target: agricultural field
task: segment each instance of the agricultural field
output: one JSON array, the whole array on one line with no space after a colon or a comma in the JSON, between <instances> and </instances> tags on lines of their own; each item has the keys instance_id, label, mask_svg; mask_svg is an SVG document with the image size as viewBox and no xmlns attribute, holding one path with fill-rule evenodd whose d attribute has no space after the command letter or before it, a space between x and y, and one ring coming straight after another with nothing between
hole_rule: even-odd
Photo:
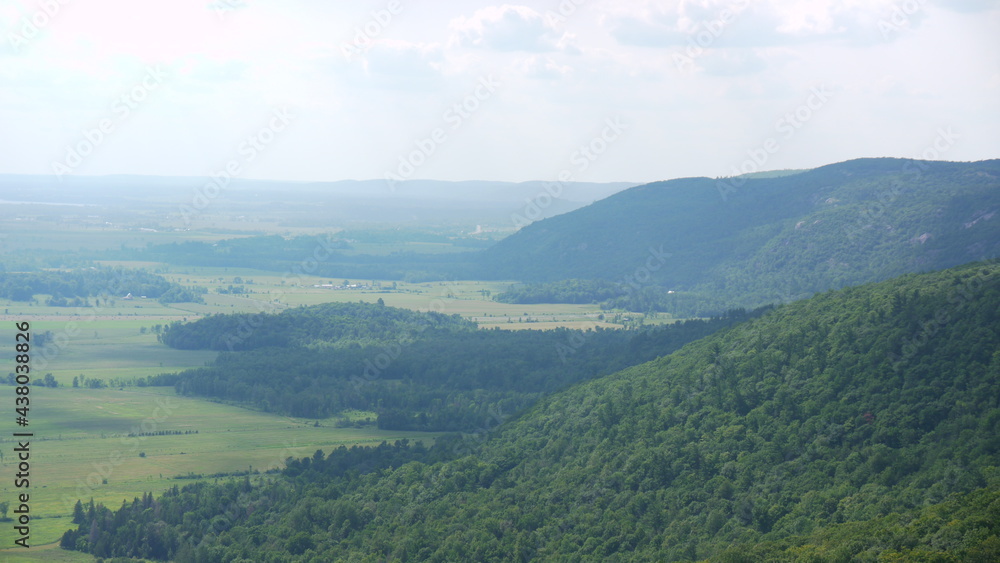
<instances>
[{"instance_id":1,"label":"agricultural field","mask_svg":"<svg viewBox=\"0 0 1000 563\"><path fill-rule=\"evenodd\" d=\"M286 274L238 268L173 267L165 264L145 265L148 269L159 272L168 280L185 286L196 285L207 288L209 293L204 296L205 304L179 303L156 309L156 302L142 303L143 313L154 313L197 316L219 312L277 312L285 308L334 302L375 302L381 299L388 306L458 315L476 321L484 328L518 329L567 327L572 328L619 328L623 325L600 318L603 312L597 304L512 304L493 301L492 297L506 290L512 281L457 281L414 283L382 280L348 279ZM318 287L324 285L361 285L367 288L337 289ZM137 268L142 267L139 263L115 262L114 265ZM242 293L217 293L221 291L229 292L231 287L241 289ZM630 319L641 316L635 312Z\"/></svg>"},{"instance_id":2,"label":"agricultural field","mask_svg":"<svg viewBox=\"0 0 1000 563\"><path fill-rule=\"evenodd\" d=\"M285 458L311 456L318 448L327 452L342 445L376 445L383 441L406 439L432 444L437 433L377 430L373 427L337 428L334 420L306 420L279 416L199 399L176 396L171 388L84 389L35 387L32 393L31 430L35 435L31 442L31 544L40 545L56 541L71 524L69 517L76 500L101 502L113 507L148 492L159 493L175 485L183 485L197 479L213 479L212 474L249 471L262 472L283 467ZM16 463L11 454L15 445L6 435L0 442L4 454L0 470L5 476L15 473ZM0 545L12 545L13 532L9 524L0 527ZM1 488L4 500L14 498L15 490L7 478ZM350 418L374 417L374 413L350 413Z\"/></svg>"},{"instance_id":3,"label":"agricultural field","mask_svg":"<svg viewBox=\"0 0 1000 563\"><path fill-rule=\"evenodd\" d=\"M148 492L155 493L216 474L281 468L287 456L309 456L318 449L328 451L341 445L370 444L407 438L433 444L436 433L379 430L373 427L337 428L334 420L293 419L194 398L176 396L172 389L131 386L134 379L203 365L214 360L216 352L173 350L158 342L156 334L164 325L221 312L278 312L286 308L332 302L383 300L387 305L457 315L476 320L483 328L522 329L533 328L619 326L599 319L599 307L582 305L512 305L492 301L490 297L505 290L509 283L476 281L409 283L373 280L335 280L309 276L293 277L250 269L174 267L163 263L109 262L105 264L156 271L181 285L206 287L205 303L161 304L155 300L120 296L93 308L44 307L45 295L38 295L33 303L0 301L0 342L13 342L13 322L30 319L33 333L52 332L58 342L33 357L36 379L51 373L59 386L55 388L37 386L32 390L31 429L36 435L32 440L31 544L41 546L55 542L72 523L69 516L76 500L102 502L112 507ZM93 561L86 555L34 547L29 556L22 551L0 551L0 561ZM9 476L15 471L11 438L3 437L0 471ZM11 545L15 533L10 525L0 527L0 545ZM352 420L374 419L374 413L350 412L337 417ZM2 486L3 500L15 498L11 479ZM344 281L367 288L337 289L313 286L344 285ZM84 385L92 379L112 386L93 390ZM12 401L12 387L3 386L6 403ZM245 293L229 294L230 287L243 286Z\"/></svg>"},{"instance_id":4,"label":"agricultural field","mask_svg":"<svg viewBox=\"0 0 1000 563\"><path fill-rule=\"evenodd\" d=\"M176 396L172 388L135 386L134 381L158 374L176 372L213 362L216 352L173 350L158 342L157 335L166 325L218 313L280 311L294 307L332 302L381 301L390 306L459 315L477 322L483 329L619 328L635 316L608 315L596 305L539 304L522 305L494 302L491 297L506 290L510 282L463 281L412 283L362 279L340 279L239 268L190 267L154 262L107 260L100 264L153 271L180 285L205 287L204 303L163 303L140 296L114 296L83 308L46 306L47 295L37 294L33 302L0 300L0 342L13 343L14 322L30 320L32 334L49 333L55 342L33 350L32 367L35 381L51 374L58 387L34 386L31 396L31 550L0 549L0 561L37 561L92 562L90 555L55 549L55 543L72 524L70 515L76 500L117 506L147 492L156 493L195 481L239 478L215 475L250 472L254 479L267 478L262 472L283 467L285 458L310 456L318 449L329 451L342 445L371 445L405 438L431 445L438 434L408 431L384 431L368 425L344 428L343 421L375 420L375 413L352 411L324 420L289 418L195 398ZM108 226L83 218L61 226L44 219L4 225L19 234L4 238L8 250L26 240L38 251L65 250L71 240L82 252L176 241L209 241L236 236L233 232L165 231ZM380 254L420 246L422 252L450 252L456 249L447 245L393 242L382 245L361 243L365 253ZM17 471L10 433L0 437L0 471L9 477ZM16 535L9 521L0 526L0 545L11 546ZM1 500L13 503L16 498L12 479L4 478ZM13 387L3 385L3 404L13 406ZM100 388L88 387L99 380Z\"/></svg>"}]
</instances>

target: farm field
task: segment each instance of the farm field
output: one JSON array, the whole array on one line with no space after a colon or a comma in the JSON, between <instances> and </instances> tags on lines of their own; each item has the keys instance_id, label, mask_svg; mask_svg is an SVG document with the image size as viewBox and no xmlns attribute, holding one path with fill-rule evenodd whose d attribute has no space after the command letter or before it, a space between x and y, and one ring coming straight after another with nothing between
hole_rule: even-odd
<instances>
[{"instance_id":1,"label":"farm field","mask_svg":"<svg viewBox=\"0 0 1000 563\"><path fill-rule=\"evenodd\" d=\"M419 440L430 446L437 433L380 430L373 428L335 428L332 420L309 420L284 417L198 399L176 396L171 388L83 389L38 387L32 390L31 430L35 435L31 442L31 484L32 544L39 545L57 540L71 523L69 517L76 500L101 502L113 507L148 492L159 493L173 486L193 482L176 477L195 476L212 480L211 474L247 471L262 472L283 467L285 458L311 456L318 448L327 452L340 446L369 445L402 439ZM15 473L12 439L5 435L0 446L5 454L0 471L7 476ZM12 545L14 532L8 524L0 528L0 545ZM15 497L11 480L5 480L1 491L4 499Z\"/></svg>"},{"instance_id":2,"label":"farm field","mask_svg":"<svg viewBox=\"0 0 1000 563\"><path fill-rule=\"evenodd\" d=\"M187 286L195 285L208 288L204 304L188 303L161 304L152 299L115 299L109 304L82 309L43 306L45 296L37 296L34 304L0 300L0 321L31 318L44 330L55 330L75 321L81 332L72 339L82 345L126 345L131 349L144 343L157 343L154 333L140 334L141 329L180 320L194 320L208 314L241 312L248 313L267 312L276 313L289 307L306 306L332 302L375 302L381 299L388 306L458 315L475 321L485 328L515 329L568 327L573 328L621 328L620 324L597 319L603 312L597 304L512 304L493 301L492 296L503 292L512 282L468 281L413 283L372 280L346 280L353 284L368 284L372 289L332 289L314 286L342 284L345 280L305 276L285 276L272 272L232 268L183 268L147 263L113 262L114 265L158 271L168 280ZM228 292L230 287L243 287L244 293L218 293L219 288ZM196 358L188 365L203 365L205 358ZM148 367L159 367L159 361Z\"/></svg>"},{"instance_id":3,"label":"farm field","mask_svg":"<svg viewBox=\"0 0 1000 563\"><path fill-rule=\"evenodd\" d=\"M457 281L414 283L361 279L340 279L239 268L180 267L165 264L116 261L103 263L131 268L143 268L161 273L167 280L186 286L200 286L208 289L204 304L182 303L162 305L153 300L117 301L105 311L107 315L127 317L149 317L148 327L161 320L193 320L206 314L244 312L278 312L289 307L306 306L332 302L375 302L381 299L389 306L459 315L478 322L485 328L517 329L532 328L537 329L561 327L580 328L621 328L621 324L597 319L603 311L597 304L512 304L493 301L492 297L505 291L513 282L464 280ZM58 314L68 309L34 306L0 301L0 306L22 314ZM370 289L333 289L315 286L330 285L343 285L345 281L351 284L367 285ZM242 288L243 293L227 293L232 286ZM545 320L546 325L526 324ZM639 317L641 313L632 313L631 317Z\"/></svg>"},{"instance_id":4,"label":"farm field","mask_svg":"<svg viewBox=\"0 0 1000 563\"><path fill-rule=\"evenodd\" d=\"M82 308L45 306L48 295L37 294L33 302L0 300L0 342L13 342L14 322L29 320L33 335L48 333L55 341L32 351L32 373L36 381L51 373L59 387L34 386L31 401L31 550L0 549L0 561L92 562L90 555L60 550L55 546L64 531L73 526L70 515L77 500L115 506L149 492L156 494L194 481L236 478L212 475L250 471L257 480L259 472L283 467L285 458L311 456L318 448L328 452L342 445L370 445L404 439L432 444L438 433L378 430L374 427L337 428L334 420L294 419L195 398L176 396L172 388L135 386L135 380L204 365L214 360L217 352L173 350L158 342L156 334L173 321L194 321L208 314L242 312L279 312L288 308L333 302L382 301L389 306L463 316L485 329L618 328L641 314L611 315L594 305L542 304L526 305L499 303L491 298L507 289L512 282L458 281L414 283L361 279L341 279L240 268L179 266L155 262L108 260L103 265L145 269L182 285L206 287L203 304L183 303L160 304L156 299L120 295ZM64 248L68 240L79 240L79 248L89 250L187 240L208 241L234 237L234 233L122 231L83 223L56 228L46 225L22 224L19 237L28 237L39 250ZM0 470L6 476L15 474L14 444L9 434L0 438ZM11 546L16 535L9 521L0 526L0 545ZM0 487L4 501L15 501L17 492L10 478ZM375 412L342 412L336 419L362 420L375 417ZM4 385L3 403L13 404L13 388ZM365 252L380 254L377 244L364 245ZM381 250L387 253L401 245L394 243ZM433 251L448 252L454 250L443 245ZM18 237L10 237L4 242L18 244ZM350 289L332 288L343 285L359 285ZM99 380L100 389L87 386ZM670 322L664 318L647 322Z\"/></svg>"},{"instance_id":5,"label":"farm field","mask_svg":"<svg viewBox=\"0 0 1000 563\"><path fill-rule=\"evenodd\" d=\"M58 547L58 543L40 544L27 550L21 548L0 550L0 559L5 563L33 563L38 562L61 563L92 563L98 560L87 553L63 550Z\"/></svg>"}]
</instances>

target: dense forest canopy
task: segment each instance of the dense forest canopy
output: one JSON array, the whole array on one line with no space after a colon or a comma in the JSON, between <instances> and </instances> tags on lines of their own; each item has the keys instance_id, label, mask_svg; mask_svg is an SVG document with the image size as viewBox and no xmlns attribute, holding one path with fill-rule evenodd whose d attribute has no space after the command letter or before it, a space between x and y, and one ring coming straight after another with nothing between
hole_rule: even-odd
<instances>
[{"instance_id":1,"label":"dense forest canopy","mask_svg":"<svg viewBox=\"0 0 1000 563\"><path fill-rule=\"evenodd\" d=\"M633 364L658 357L721 328L762 312L731 311L727 316L631 331L612 330L484 331L456 316L416 312L377 304L335 303L287 310L279 314L212 315L192 323L172 323L159 339L177 349L212 349L224 352L209 366L148 379L151 385L174 385L179 393L232 401L268 411L302 417L325 418L351 408L378 412L378 427L388 429L471 431L491 412L510 417L544 395L580 381L613 372Z\"/></svg>"},{"instance_id":2,"label":"dense forest canopy","mask_svg":"<svg viewBox=\"0 0 1000 563\"><path fill-rule=\"evenodd\" d=\"M720 561L996 561L1000 553L1000 264L981 263L818 295L697 340L668 355L542 398L533 408L487 433L429 448L399 444L371 449L326 451L289 463L282 476L214 485L198 484L111 508L80 506L79 527L66 533L62 545L103 556L132 556L189 561L519 561L532 560L691 561L709 558Z\"/></svg>"}]
</instances>

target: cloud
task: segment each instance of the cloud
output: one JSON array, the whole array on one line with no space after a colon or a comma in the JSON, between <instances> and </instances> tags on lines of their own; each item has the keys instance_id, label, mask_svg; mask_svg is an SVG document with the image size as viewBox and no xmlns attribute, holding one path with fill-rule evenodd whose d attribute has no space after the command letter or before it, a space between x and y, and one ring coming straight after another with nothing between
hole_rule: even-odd
<instances>
[{"instance_id":1,"label":"cloud","mask_svg":"<svg viewBox=\"0 0 1000 563\"><path fill-rule=\"evenodd\" d=\"M530 78L553 80L560 79L569 75L573 72L572 66L562 65L550 57L544 56L532 55L523 62L522 68L524 75Z\"/></svg>"},{"instance_id":2,"label":"cloud","mask_svg":"<svg viewBox=\"0 0 1000 563\"><path fill-rule=\"evenodd\" d=\"M828 41L859 45L867 45L885 40L879 26L894 17L898 19L905 17L907 27L916 27L925 16L923 0L914 0L910 3L897 3L890 0L821 0L807 3L793 0L773 0L769 2L706 0L682 0L670 6L645 7L631 10L622 9L604 19L604 26L621 45L661 48L685 47L694 42L705 48L774 47ZM975 0L967 0L965 4L980 6Z\"/></svg>"},{"instance_id":3,"label":"cloud","mask_svg":"<svg viewBox=\"0 0 1000 563\"><path fill-rule=\"evenodd\" d=\"M440 49L435 46L428 46L400 41L380 41L367 53L368 67L371 72L385 74L409 76L416 76L435 75L440 65L441 57Z\"/></svg>"},{"instance_id":4,"label":"cloud","mask_svg":"<svg viewBox=\"0 0 1000 563\"><path fill-rule=\"evenodd\" d=\"M337 44L324 40L304 42L299 45L308 73L330 74L337 82L359 86L382 86L391 85L419 88L442 76L446 61L442 44L415 42L397 39L375 38L364 41L347 41Z\"/></svg>"},{"instance_id":5,"label":"cloud","mask_svg":"<svg viewBox=\"0 0 1000 563\"><path fill-rule=\"evenodd\" d=\"M995 12L1000 11L1000 4L995 0L951 0L935 4L940 7L962 13Z\"/></svg>"},{"instance_id":6,"label":"cloud","mask_svg":"<svg viewBox=\"0 0 1000 563\"><path fill-rule=\"evenodd\" d=\"M493 6L478 10L470 17L461 16L452 20L450 26L454 33L453 41L459 45L507 52L516 51L539 52L554 51L566 47L560 35L551 23L546 21L543 15L528 6L505 5Z\"/></svg>"},{"instance_id":7,"label":"cloud","mask_svg":"<svg viewBox=\"0 0 1000 563\"><path fill-rule=\"evenodd\" d=\"M720 50L707 53L697 61L699 65L707 75L723 77L732 77L757 73L767 68L767 61L753 50L745 49L743 50Z\"/></svg>"}]
</instances>

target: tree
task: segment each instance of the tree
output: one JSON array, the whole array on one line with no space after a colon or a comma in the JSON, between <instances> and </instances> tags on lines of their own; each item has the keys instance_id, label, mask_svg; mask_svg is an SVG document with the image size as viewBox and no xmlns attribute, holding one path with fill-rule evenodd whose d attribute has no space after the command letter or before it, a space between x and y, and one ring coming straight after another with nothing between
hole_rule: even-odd
<instances>
[{"instance_id":1,"label":"tree","mask_svg":"<svg viewBox=\"0 0 1000 563\"><path fill-rule=\"evenodd\" d=\"M2 518L5 519L7 518L7 514L9 509L9 501L2 501L4 502L0 502L0 513L2 513Z\"/></svg>"},{"instance_id":2,"label":"tree","mask_svg":"<svg viewBox=\"0 0 1000 563\"><path fill-rule=\"evenodd\" d=\"M302 531L297 533L289 539L287 548L289 552L295 555L299 555L310 549L312 549L315 545L310 535L306 532Z\"/></svg>"},{"instance_id":3,"label":"tree","mask_svg":"<svg viewBox=\"0 0 1000 563\"><path fill-rule=\"evenodd\" d=\"M85 515L82 503L79 499L74 507L73 516L73 523L80 524L84 521Z\"/></svg>"}]
</instances>

